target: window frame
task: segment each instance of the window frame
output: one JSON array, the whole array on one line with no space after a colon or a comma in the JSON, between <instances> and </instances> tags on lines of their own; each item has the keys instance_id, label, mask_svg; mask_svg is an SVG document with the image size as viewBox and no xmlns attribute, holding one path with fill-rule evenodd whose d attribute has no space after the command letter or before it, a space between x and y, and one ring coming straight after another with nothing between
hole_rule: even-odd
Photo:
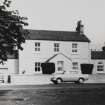
<instances>
[{"instance_id":1,"label":"window frame","mask_svg":"<svg viewBox=\"0 0 105 105\"><path fill-rule=\"evenodd\" d=\"M41 62L35 62L35 72L40 72L41 70Z\"/></svg>"},{"instance_id":2,"label":"window frame","mask_svg":"<svg viewBox=\"0 0 105 105\"><path fill-rule=\"evenodd\" d=\"M58 65L57 69L59 72L64 70L64 61L57 61L57 65Z\"/></svg>"},{"instance_id":3,"label":"window frame","mask_svg":"<svg viewBox=\"0 0 105 105\"><path fill-rule=\"evenodd\" d=\"M97 71L99 72L103 72L104 70L104 63L101 61L97 63Z\"/></svg>"},{"instance_id":4,"label":"window frame","mask_svg":"<svg viewBox=\"0 0 105 105\"><path fill-rule=\"evenodd\" d=\"M59 52L60 50L60 43L54 43L54 52Z\"/></svg>"},{"instance_id":5,"label":"window frame","mask_svg":"<svg viewBox=\"0 0 105 105\"><path fill-rule=\"evenodd\" d=\"M78 62L72 62L72 69L74 70L78 70L79 68Z\"/></svg>"},{"instance_id":6,"label":"window frame","mask_svg":"<svg viewBox=\"0 0 105 105\"><path fill-rule=\"evenodd\" d=\"M78 54L78 43L72 43L72 54Z\"/></svg>"},{"instance_id":7,"label":"window frame","mask_svg":"<svg viewBox=\"0 0 105 105\"><path fill-rule=\"evenodd\" d=\"M35 42L35 52L39 52L40 50L41 43L39 42Z\"/></svg>"}]
</instances>

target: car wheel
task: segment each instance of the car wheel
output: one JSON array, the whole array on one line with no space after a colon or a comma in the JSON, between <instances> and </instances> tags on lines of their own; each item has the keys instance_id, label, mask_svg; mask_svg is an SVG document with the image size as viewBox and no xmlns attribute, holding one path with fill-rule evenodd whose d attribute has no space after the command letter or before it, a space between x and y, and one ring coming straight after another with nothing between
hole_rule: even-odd
<instances>
[{"instance_id":1,"label":"car wheel","mask_svg":"<svg viewBox=\"0 0 105 105\"><path fill-rule=\"evenodd\" d=\"M53 81L54 84L57 84L57 81Z\"/></svg>"},{"instance_id":2,"label":"car wheel","mask_svg":"<svg viewBox=\"0 0 105 105\"><path fill-rule=\"evenodd\" d=\"M60 78L58 78L57 81L57 83L62 83L62 79Z\"/></svg>"},{"instance_id":3,"label":"car wheel","mask_svg":"<svg viewBox=\"0 0 105 105\"><path fill-rule=\"evenodd\" d=\"M80 83L84 83L84 79L82 78L80 78L78 82Z\"/></svg>"}]
</instances>

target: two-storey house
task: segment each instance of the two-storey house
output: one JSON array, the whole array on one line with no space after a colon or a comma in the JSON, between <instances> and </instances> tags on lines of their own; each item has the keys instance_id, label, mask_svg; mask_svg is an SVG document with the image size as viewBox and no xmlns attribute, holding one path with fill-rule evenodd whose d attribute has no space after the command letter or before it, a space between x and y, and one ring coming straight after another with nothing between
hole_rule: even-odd
<instances>
[{"instance_id":1,"label":"two-storey house","mask_svg":"<svg viewBox=\"0 0 105 105\"><path fill-rule=\"evenodd\" d=\"M26 42L22 45L24 49L23 51L19 51L19 72L20 74L24 73L29 74L42 74L42 69L41 64L43 63L50 62L55 64L55 72L62 72L63 70L67 71L76 72L80 72L81 70L80 64L85 63L90 63L90 52L89 47L90 41L87 37L83 32L73 31L72 32L68 31L59 31L41 30L30 30L30 35L26 38Z\"/></svg>"}]
</instances>

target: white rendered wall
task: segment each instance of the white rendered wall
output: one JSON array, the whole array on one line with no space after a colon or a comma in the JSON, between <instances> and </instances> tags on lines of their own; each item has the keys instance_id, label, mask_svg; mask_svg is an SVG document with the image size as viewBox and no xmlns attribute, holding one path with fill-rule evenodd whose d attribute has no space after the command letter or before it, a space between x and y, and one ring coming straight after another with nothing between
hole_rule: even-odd
<instances>
[{"instance_id":1,"label":"white rendered wall","mask_svg":"<svg viewBox=\"0 0 105 105\"><path fill-rule=\"evenodd\" d=\"M19 60L17 59L8 59L5 63L4 61L4 65L0 64L0 73L4 75L8 75L11 74L9 75L14 74L18 74L19 72Z\"/></svg>"},{"instance_id":2,"label":"white rendered wall","mask_svg":"<svg viewBox=\"0 0 105 105\"><path fill-rule=\"evenodd\" d=\"M27 74L34 74L35 72L35 62L44 62L48 59L54 55L58 53L62 53L73 60L77 60L76 61L78 60L81 64L81 62L84 63L89 63L90 59L89 43L87 42L75 42L59 41L50 41L34 40L26 40L26 43L24 44L23 45L24 50L23 51L19 51L19 72L21 75L22 71L24 71L25 70ZM72 54L72 43L77 43L78 45L78 54ZM60 43L60 51L56 53L55 51L54 53L54 43ZM40 42L41 46L40 48L40 52L35 52L35 42Z\"/></svg>"}]
</instances>

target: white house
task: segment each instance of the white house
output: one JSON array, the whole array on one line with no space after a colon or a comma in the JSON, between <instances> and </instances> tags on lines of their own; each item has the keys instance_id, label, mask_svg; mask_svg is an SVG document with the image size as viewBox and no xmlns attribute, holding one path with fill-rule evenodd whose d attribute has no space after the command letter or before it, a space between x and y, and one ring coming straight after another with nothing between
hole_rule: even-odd
<instances>
[{"instance_id":1,"label":"white house","mask_svg":"<svg viewBox=\"0 0 105 105\"><path fill-rule=\"evenodd\" d=\"M41 30L30 30L30 34L27 38L25 43L22 45L24 49L23 51L19 51L19 73L22 74L22 73L29 74L42 74L42 70L41 63L43 63L47 61L55 63L55 72L60 72L64 70L80 72L80 64L85 63L90 63L90 52L89 47L90 41L82 32L78 32L74 31L73 32L67 31L59 31ZM59 66L60 64L60 68Z\"/></svg>"},{"instance_id":2,"label":"white house","mask_svg":"<svg viewBox=\"0 0 105 105\"><path fill-rule=\"evenodd\" d=\"M93 74L105 73L105 51L91 51L91 62L94 66L93 70Z\"/></svg>"}]
</instances>

